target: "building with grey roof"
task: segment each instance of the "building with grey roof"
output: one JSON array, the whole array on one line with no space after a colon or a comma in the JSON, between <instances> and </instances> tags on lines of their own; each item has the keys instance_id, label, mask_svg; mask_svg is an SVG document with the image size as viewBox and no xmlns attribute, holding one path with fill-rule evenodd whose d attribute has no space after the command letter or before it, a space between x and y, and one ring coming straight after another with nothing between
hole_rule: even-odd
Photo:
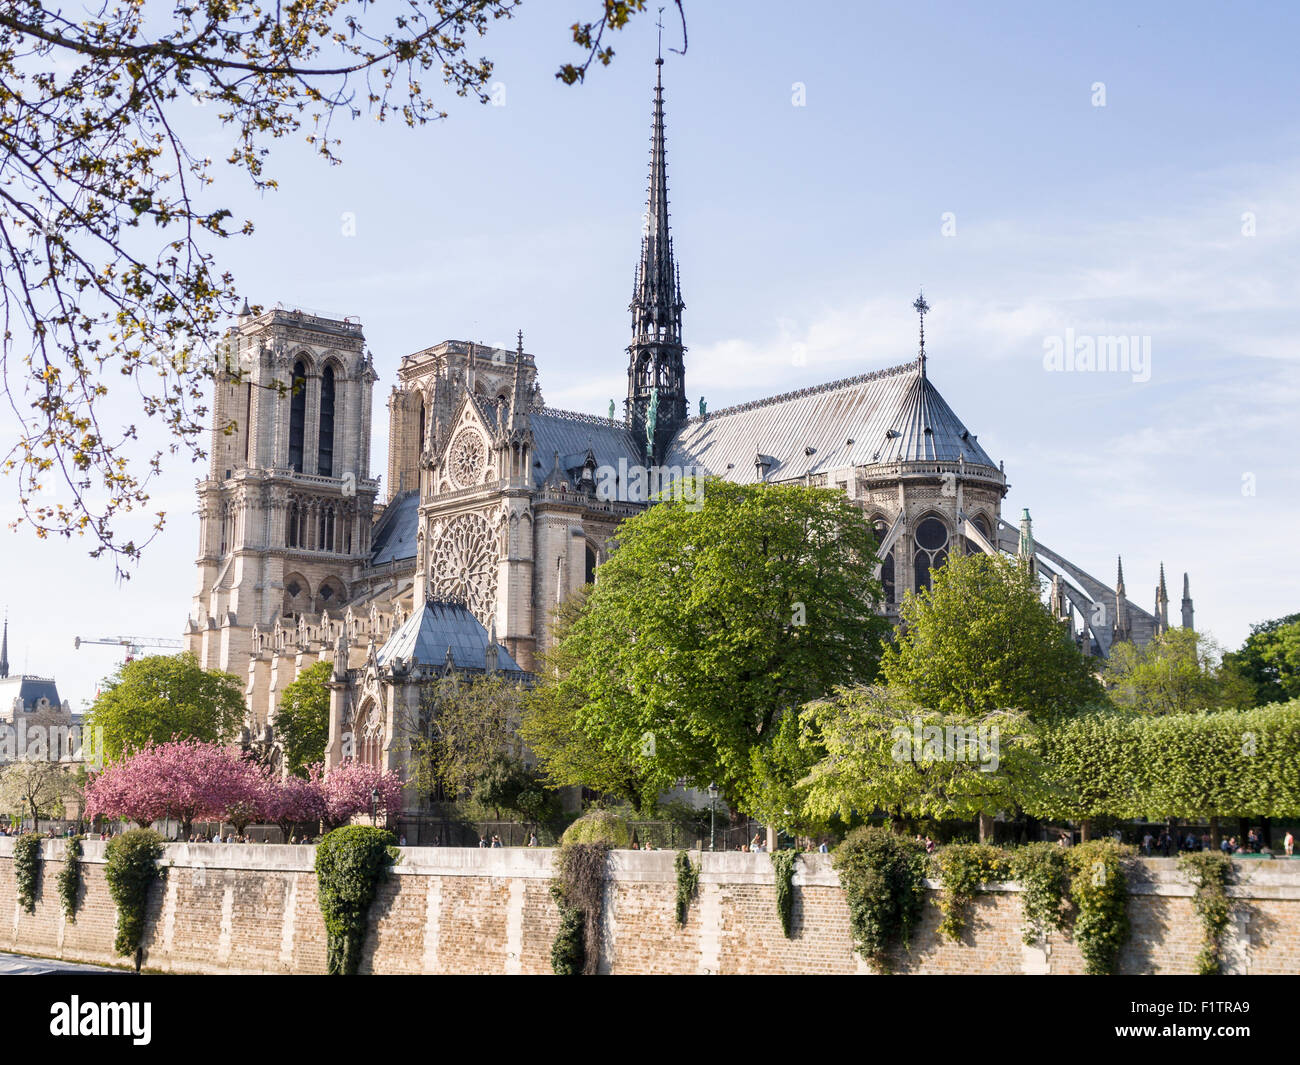
<instances>
[{"instance_id":1,"label":"building with grey roof","mask_svg":"<svg viewBox=\"0 0 1300 1065\"><path fill-rule=\"evenodd\" d=\"M243 313L230 333L230 354L242 372L218 376L211 469L200 486L200 581L186 629L188 644L206 665L246 675L250 725L272 723L280 693L300 670L321 658L335 663L330 759L349 757L348 738L365 733L364 757L397 766L393 705L413 699L417 685L450 674L506 674L524 682L548 644L553 609L596 577L620 522L644 510L656 490L699 474L746 484L797 484L835 488L863 507L878 535L884 613L894 616L905 595L924 587L952 552L1003 552L1027 557L1050 584L1048 604L1088 653L1104 657L1117 640L1145 642L1170 625L1163 567L1150 614L1128 599L1120 562L1113 586L1037 542L1027 509L1013 522L1003 516L1006 472L938 391L926 352L924 295L912 304L919 316L918 347L895 365L714 411L687 407L682 276L669 225L664 92L660 59L653 94L646 215L633 277L626 397L603 415L559 410L544 403L536 360L518 336L514 350L449 339L403 357L388 399L387 503L369 469L370 405L375 371L356 320L283 306ZM1185 576L1182 621L1190 628L1193 609Z\"/></svg>"}]
</instances>

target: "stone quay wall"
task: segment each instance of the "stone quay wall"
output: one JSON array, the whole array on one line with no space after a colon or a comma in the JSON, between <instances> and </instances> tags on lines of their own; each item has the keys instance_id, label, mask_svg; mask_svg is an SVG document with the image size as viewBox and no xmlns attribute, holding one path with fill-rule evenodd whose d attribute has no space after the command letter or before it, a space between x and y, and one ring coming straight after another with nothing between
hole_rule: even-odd
<instances>
[{"instance_id":1,"label":"stone quay wall","mask_svg":"<svg viewBox=\"0 0 1300 1065\"><path fill-rule=\"evenodd\" d=\"M742 853L692 854L702 864L699 893L683 927L676 924L674 852L613 851L604 911L600 970L613 973L870 973L870 967L852 950L847 903L827 855L802 855L796 865L792 939L781 933L770 856ZM548 893L554 851L547 849L405 848L391 878L380 886L370 914L362 971L376 973L547 973L559 915ZM312 846L169 844L162 864L166 872L151 891L143 958L145 968L167 972L324 973L327 942L317 899ZM35 914L23 912L16 901L12 838L0 837L0 950L81 962L124 965L112 952L116 913L104 878L104 842L83 842L83 890L75 922L64 917L56 882L65 847L62 840L45 840ZM930 885L931 899L910 951L898 956L900 973L1080 973L1082 956L1067 934L1054 934L1033 947L1022 943L1020 894L1016 884L994 884L978 896L962 943L939 938L935 883ZM1239 860L1232 919L1225 938L1226 968L1235 973L1300 973L1300 861ZM1171 859L1147 859L1130 891L1132 935L1121 959L1122 972L1191 973L1203 936L1187 884Z\"/></svg>"}]
</instances>

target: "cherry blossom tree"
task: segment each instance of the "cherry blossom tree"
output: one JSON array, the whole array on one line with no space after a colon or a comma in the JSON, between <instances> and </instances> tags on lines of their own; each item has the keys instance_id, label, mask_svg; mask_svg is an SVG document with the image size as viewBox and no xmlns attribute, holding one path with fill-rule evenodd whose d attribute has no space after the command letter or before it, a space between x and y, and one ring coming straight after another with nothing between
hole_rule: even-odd
<instances>
[{"instance_id":1,"label":"cherry blossom tree","mask_svg":"<svg viewBox=\"0 0 1300 1065\"><path fill-rule=\"evenodd\" d=\"M310 825L314 830L325 817L326 807L320 780L320 765L312 767L316 772L314 777L307 779L294 775L283 778L268 778L263 816L270 822L279 825L286 842L301 828Z\"/></svg>"},{"instance_id":2,"label":"cherry blossom tree","mask_svg":"<svg viewBox=\"0 0 1300 1065\"><path fill-rule=\"evenodd\" d=\"M163 817L179 819L183 836L188 836L196 819L221 819L235 822L242 833L247 824L261 816L265 783L259 768L241 757L237 750L194 740L185 740L147 746L109 768L87 787L87 815L127 818L144 827Z\"/></svg>"},{"instance_id":3,"label":"cherry blossom tree","mask_svg":"<svg viewBox=\"0 0 1300 1065\"><path fill-rule=\"evenodd\" d=\"M372 814L376 817L385 817L401 810L403 782L396 773L353 761L346 761L334 767L322 777L320 785L325 807L323 820L328 827L336 827L361 814ZM376 792L377 798L372 811L372 796Z\"/></svg>"}]
</instances>

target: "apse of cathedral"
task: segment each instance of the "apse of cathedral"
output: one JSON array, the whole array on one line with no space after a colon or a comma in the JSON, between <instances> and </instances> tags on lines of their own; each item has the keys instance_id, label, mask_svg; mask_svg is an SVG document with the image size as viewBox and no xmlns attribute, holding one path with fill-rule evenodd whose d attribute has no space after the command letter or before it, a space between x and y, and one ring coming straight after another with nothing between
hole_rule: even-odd
<instances>
[{"instance_id":1,"label":"apse of cathedral","mask_svg":"<svg viewBox=\"0 0 1300 1065\"><path fill-rule=\"evenodd\" d=\"M595 578L617 524L647 507L658 474L666 485L695 472L742 483L795 483L838 488L865 510L877 532L887 615L955 551L1022 555L1050 585L1049 607L1086 653L1105 658L1118 640L1143 644L1170 625L1163 565L1150 614L1128 600L1120 561L1115 585L1107 585L1035 539L1028 510L1013 523L1002 515L1006 473L945 401L930 376L925 347L925 297L918 297L918 353L893 366L716 411L687 409L681 278L669 228L662 58L654 90L646 219L633 284L626 399L603 416L554 409L543 402L536 359L519 336L514 351L450 339L403 357L388 399L390 428L384 502L370 463L372 393L377 377L360 322L279 305L254 316L246 305L228 335L228 367L216 383L210 469L198 488L200 531L198 582L185 638L204 666L245 676L250 727L272 726L280 695L301 670L322 659L333 663L329 765L349 756L400 770L402 721L418 715L422 688L448 675L504 673L525 682L547 643L554 606ZM1192 600L1184 574L1181 624L1193 626Z\"/></svg>"}]
</instances>

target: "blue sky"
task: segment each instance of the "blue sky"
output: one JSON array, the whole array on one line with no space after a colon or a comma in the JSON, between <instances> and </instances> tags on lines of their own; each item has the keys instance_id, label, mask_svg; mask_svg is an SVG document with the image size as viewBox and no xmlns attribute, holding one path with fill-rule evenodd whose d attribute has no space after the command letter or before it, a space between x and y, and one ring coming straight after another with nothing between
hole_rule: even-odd
<instances>
[{"instance_id":1,"label":"blue sky","mask_svg":"<svg viewBox=\"0 0 1300 1065\"><path fill-rule=\"evenodd\" d=\"M1199 627L1235 647L1253 622L1299 610L1293 530L1300 526L1300 485L1291 453L1300 423L1300 115L1295 46L1300 10L1292 5L791 4L687 1L690 49L665 63L671 218L686 302L688 395L720 406L901 362L915 353L915 291L925 286L931 377L987 450L1007 465L1009 519L1030 508L1039 539L1105 580L1122 552L1130 597L1149 610L1159 562L1165 562L1176 610L1182 571L1190 571ZM500 107L447 98L448 120L416 130L364 120L341 127L343 166L329 168L297 140L276 143L269 167L280 190L256 196L236 174L221 174L212 195L258 228L219 251L248 296L361 316L378 370L371 472L384 472L387 392L400 356L450 337L506 344L522 328L549 404L598 412L623 394L630 290L644 200L655 39L652 15L615 37L616 60L573 88L556 82L554 69L575 56L566 27L596 2L529 0L514 21L494 24L478 50L495 59ZM76 707L118 659L110 649L72 649L74 635L179 635L195 583L194 467L177 463L157 487L169 523L129 582L117 583L110 563L85 558L85 544L38 542L26 532L2 534L12 667L55 676ZM1150 375L1045 371L1044 342L1067 333L1150 337ZM192 134L218 159L230 140L196 108ZM343 235L343 213L355 215L356 236ZM665 43L680 45L669 10Z\"/></svg>"}]
</instances>

